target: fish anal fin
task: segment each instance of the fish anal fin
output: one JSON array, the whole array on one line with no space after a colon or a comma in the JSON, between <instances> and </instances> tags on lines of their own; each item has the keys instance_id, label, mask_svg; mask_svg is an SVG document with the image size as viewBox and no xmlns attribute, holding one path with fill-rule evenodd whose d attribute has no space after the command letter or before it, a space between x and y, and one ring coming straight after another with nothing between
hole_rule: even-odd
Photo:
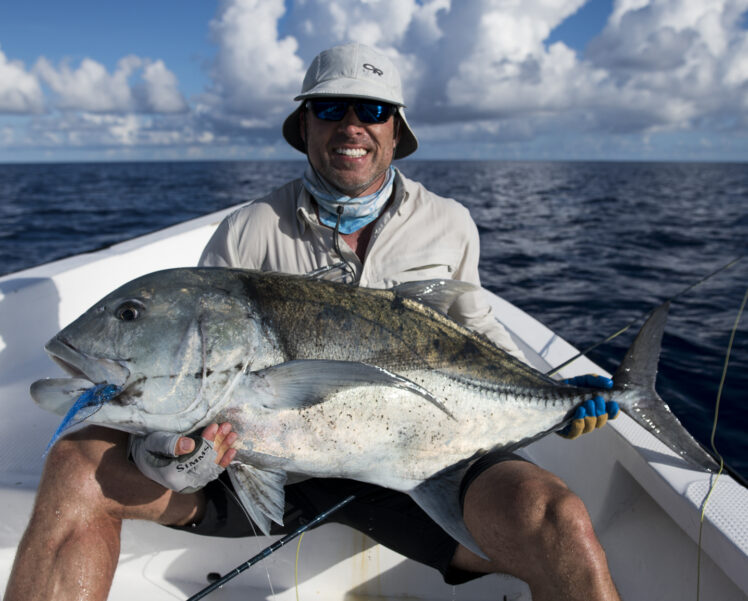
<instances>
[{"instance_id":1,"label":"fish anal fin","mask_svg":"<svg viewBox=\"0 0 748 601\"><path fill-rule=\"evenodd\" d=\"M285 496L284 487L286 480L286 471L274 469L262 469L247 464L237 463L232 463L227 469L232 484L244 508L251 519L265 535L270 535L271 520L282 526L285 506Z\"/></svg>"}]
</instances>

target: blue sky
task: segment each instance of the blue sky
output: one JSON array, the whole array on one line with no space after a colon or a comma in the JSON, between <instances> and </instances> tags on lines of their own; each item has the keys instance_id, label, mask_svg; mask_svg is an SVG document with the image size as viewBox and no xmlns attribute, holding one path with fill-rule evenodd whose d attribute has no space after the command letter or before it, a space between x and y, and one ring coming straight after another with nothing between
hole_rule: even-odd
<instances>
[{"instance_id":1,"label":"blue sky","mask_svg":"<svg viewBox=\"0 0 748 601\"><path fill-rule=\"evenodd\" d=\"M422 144L413 158L748 161L748 0L381 0L133 0L126 2L27 0L0 3L0 162L300 158L280 137L280 124L293 107L305 68L320 49L356 39L385 51L401 68L409 118Z\"/></svg>"}]
</instances>

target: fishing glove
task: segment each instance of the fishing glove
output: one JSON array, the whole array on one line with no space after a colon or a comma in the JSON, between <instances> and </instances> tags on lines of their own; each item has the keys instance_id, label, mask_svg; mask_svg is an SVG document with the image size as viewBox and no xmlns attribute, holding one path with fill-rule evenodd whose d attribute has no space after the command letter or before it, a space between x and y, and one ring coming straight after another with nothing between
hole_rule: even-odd
<instances>
[{"instance_id":1,"label":"fishing glove","mask_svg":"<svg viewBox=\"0 0 748 601\"><path fill-rule=\"evenodd\" d=\"M174 451L181 435L165 432L155 432L145 436L130 435L130 455L135 464L145 476L167 488L184 494L196 492L218 477L226 469L216 463L217 454L212 443L197 435L189 435L195 442L195 448L191 453L177 456Z\"/></svg>"},{"instance_id":2,"label":"fishing glove","mask_svg":"<svg viewBox=\"0 0 748 601\"><path fill-rule=\"evenodd\" d=\"M557 433L566 439L573 439L590 432L605 425L608 419L615 419L619 412L619 405L614 401L607 401L601 396L597 395L592 399L584 402L577 407L570 423ZM587 374L563 380L562 383L585 387L610 389L614 386L610 378L593 374Z\"/></svg>"}]
</instances>

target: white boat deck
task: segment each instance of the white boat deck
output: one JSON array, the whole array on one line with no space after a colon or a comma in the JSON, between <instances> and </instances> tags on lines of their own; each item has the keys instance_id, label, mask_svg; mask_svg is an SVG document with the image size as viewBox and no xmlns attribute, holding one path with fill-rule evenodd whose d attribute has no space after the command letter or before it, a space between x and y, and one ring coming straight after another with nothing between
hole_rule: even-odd
<instances>
[{"instance_id":1,"label":"white boat deck","mask_svg":"<svg viewBox=\"0 0 748 601\"><path fill-rule=\"evenodd\" d=\"M42 453L59 419L35 407L27 390L33 380L60 373L42 349L48 339L107 292L139 275L162 268L194 265L211 232L225 211L93 253L80 255L0 278L0 394L5 418L0 426L0 498L6 507L0 529L0 587L5 588L15 550L29 516L42 465ZM673 600L696 598L698 537L700 508L710 485L710 476L688 469L680 458L624 415L603 430L570 442L551 435L525 449L530 458L561 476L587 504L599 538L606 550L612 574L624 599ZM444 600L531 599L526 585L516 579L492 575L458 587L446 586L435 571L409 561L376 544L362 534L332 523L304 535L298 562L299 599L305 600L420 599ZM148 523L128 522L124 531L120 564L110 598L115 601L137 598L155 600L185 599L207 584L208 573L225 573L273 541L269 538L227 540L193 536ZM701 598L705 600L742 601L748 600L748 491L724 475L707 505L701 567ZM295 600L296 543L292 543L207 598ZM538 368L558 364L577 352L547 328L507 302L491 296L498 317L531 352ZM563 375L602 371L584 358L568 368Z\"/></svg>"}]
</instances>

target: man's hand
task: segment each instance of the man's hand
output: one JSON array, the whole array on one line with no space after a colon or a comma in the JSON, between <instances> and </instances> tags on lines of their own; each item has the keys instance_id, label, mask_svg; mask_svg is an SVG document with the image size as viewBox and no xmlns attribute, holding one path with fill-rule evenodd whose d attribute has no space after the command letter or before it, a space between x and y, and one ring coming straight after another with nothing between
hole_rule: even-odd
<instances>
[{"instance_id":1,"label":"man's hand","mask_svg":"<svg viewBox=\"0 0 748 601\"><path fill-rule=\"evenodd\" d=\"M565 428L557 433L566 439L573 439L590 432L605 425L609 419L615 419L619 412L619 405L614 401L607 401L601 396L597 395L590 400L584 402L576 408L572 421ZM613 383L611 379L606 377L592 374L588 374L563 380L563 383L570 384L577 386L608 389L612 389Z\"/></svg>"},{"instance_id":2,"label":"man's hand","mask_svg":"<svg viewBox=\"0 0 748 601\"><path fill-rule=\"evenodd\" d=\"M232 426L229 422L225 422L219 425L215 423L211 424L204 429L201 435L202 438L213 443L213 448L217 456L217 464L224 468L228 467L236 454L236 449L231 448L237 438L237 434L232 431ZM174 456L181 456L193 452L195 448L195 440L188 436L183 436L178 439L174 451Z\"/></svg>"},{"instance_id":3,"label":"man's hand","mask_svg":"<svg viewBox=\"0 0 748 601\"><path fill-rule=\"evenodd\" d=\"M236 450L231 447L237 438L229 422L220 425L212 424L205 428L201 436L184 436L162 432L156 432L143 437L132 436L130 440L130 453L134 462L143 474L165 487L181 493L192 493L202 488L209 482L217 478L235 457Z\"/></svg>"}]
</instances>

